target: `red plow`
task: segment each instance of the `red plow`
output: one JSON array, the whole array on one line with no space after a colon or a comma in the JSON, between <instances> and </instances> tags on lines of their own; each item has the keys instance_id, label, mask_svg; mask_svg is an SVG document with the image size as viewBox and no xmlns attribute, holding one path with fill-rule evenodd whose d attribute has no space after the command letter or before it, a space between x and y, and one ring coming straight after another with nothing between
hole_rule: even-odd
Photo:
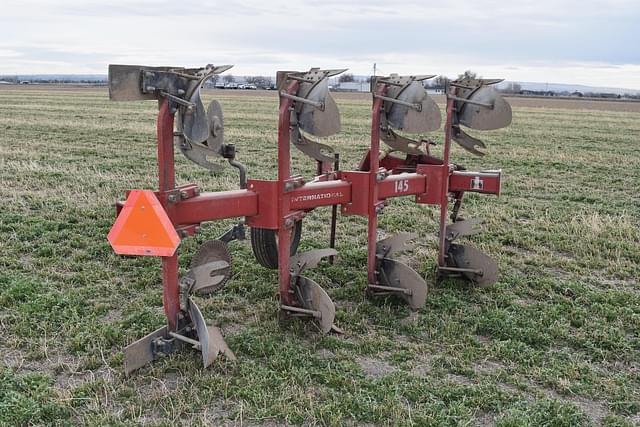
<instances>
[{"instance_id":1,"label":"red plow","mask_svg":"<svg viewBox=\"0 0 640 427\"><path fill-rule=\"evenodd\" d=\"M368 284L366 291L369 296L398 296L416 311L425 305L429 287L422 276L392 255L411 250L417 234L409 231L377 241L378 215L382 214L389 198L413 195L416 203L439 206L440 212L438 275L460 277L474 286L488 286L498 279L497 263L482 252L457 240L480 232L480 221L458 217L465 192L500 194L501 171L472 172L450 161L452 141L478 156L484 143L463 131L463 127L478 130L498 129L511 124L511 106L491 86L500 80L462 79L451 82L447 88L443 158L430 155L431 140L414 140L405 135L436 131L442 126L440 108L428 95L423 82L435 76L400 76L372 77L371 90L373 98L370 145L357 170L346 171L339 169L339 156L331 147L313 139L337 134L340 130L339 110L329 91L329 79L346 70L311 69L305 72L278 72L277 81L279 96L277 180L247 179L245 166L236 159L235 145L225 143L222 107L214 99L205 110L199 92L205 80L225 71L231 66L209 66L197 69L112 65L109 69L110 98L117 101L158 99L157 134L159 190L130 190L125 203L118 203L118 216L108 238L117 254L159 256L162 260L163 301L167 325L125 348L125 371L129 373L162 356L188 345L201 352L205 368L221 353L233 360L233 352L227 347L219 329L208 325L191 295L218 292L231 275L231 256L226 243L245 237L245 227L250 227L251 245L257 261L264 267L279 270L280 318L303 317L314 321L322 332L340 331L334 324L335 305L320 285L306 276L304 271L338 255L335 248L337 214L367 217L367 254ZM214 172L223 166L214 159L224 159L239 171L239 190L202 193L195 184L175 186L174 144L190 160ZM240 217L240 222L217 239L205 242L193 256L190 271L179 277L177 248L181 240L198 232L202 222ZM304 216L319 207L332 207L329 248L297 253ZM317 164L317 176L309 179L291 174L291 149L293 145Z\"/></svg>"}]
</instances>

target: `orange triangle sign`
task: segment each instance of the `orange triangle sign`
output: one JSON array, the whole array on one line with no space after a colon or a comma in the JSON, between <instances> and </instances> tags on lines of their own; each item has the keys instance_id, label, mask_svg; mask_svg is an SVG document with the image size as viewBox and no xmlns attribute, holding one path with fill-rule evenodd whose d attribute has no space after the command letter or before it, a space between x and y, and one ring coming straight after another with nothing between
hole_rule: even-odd
<instances>
[{"instance_id":1,"label":"orange triangle sign","mask_svg":"<svg viewBox=\"0 0 640 427\"><path fill-rule=\"evenodd\" d=\"M124 255L173 256L180 243L180 239L171 221L153 191L147 190L132 190L129 195L121 211L108 235L108 239L112 247L117 254Z\"/></svg>"}]
</instances>

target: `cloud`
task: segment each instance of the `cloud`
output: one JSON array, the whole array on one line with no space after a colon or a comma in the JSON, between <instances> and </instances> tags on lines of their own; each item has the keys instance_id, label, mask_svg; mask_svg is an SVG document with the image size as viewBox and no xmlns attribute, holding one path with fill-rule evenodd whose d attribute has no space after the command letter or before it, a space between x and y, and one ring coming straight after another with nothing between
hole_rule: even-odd
<instances>
[{"instance_id":1,"label":"cloud","mask_svg":"<svg viewBox=\"0 0 640 427\"><path fill-rule=\"evenodd\" d=\"M334 0L266 1L219 1L117 0L108 2L91 0L27 0L3 5L0 24L0 73L92 72L104 74L108 63L166 64L195 66L210 63L236 63L235 74L273 74L278 69L304 68L312 66L348 67L356 74L369 74L375 61L384 72L436 73L453 75L467 68L515 80L560 81L573 83L619 85L640 89L640 74L634 74L640 61L640 50L633 48L640 35L636 24L640 17L640 5L636 0L583 1L571 0L505 1L491 0L459 0L455 2L402 0L394 2L376 0L347 2Z\"/></svg>"}]
</instances>

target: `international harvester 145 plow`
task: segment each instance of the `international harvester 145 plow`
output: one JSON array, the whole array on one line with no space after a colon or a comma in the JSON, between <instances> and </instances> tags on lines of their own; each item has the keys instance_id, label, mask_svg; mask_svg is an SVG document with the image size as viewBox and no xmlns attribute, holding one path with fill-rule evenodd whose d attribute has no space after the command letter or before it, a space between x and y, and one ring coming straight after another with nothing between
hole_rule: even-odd
<instances>
[{"instance_id":1,"label":"international harvester 145 plow","mask_svg":"<svg viewBox=\"0 0 640 427\"><path fill-rule=\"evenodd\" d=\"M158 256L162 258L163 306L168 324L125 348L125 370L128 374L159 357L188 345L201 352L205 368L221 353L234 359L218 328L208 325L192 296L219 291L231 275L231 256L226 243L245 237L245 227L250 227L251 245L257 261L264 267L278 270L280 317L309 317L325 334L334 329L335 305L322 287L304 274L326 257L334 258L337 213L367 217L367 295L394 295L404 300L414 310L424 307L429 287L422 276L393 256L413 248L414 230L377 241L377 220L389 198L414 195L416 203L439 206L438 276L457 276L480 288L497 281L497 264L489 256L459 240L479 232L480 222L474 219L462 220L458 215L465 192L500 194L501 171L470 172L449 160L452 140L478 156L485 145L462 129L491 130L510 125L511 107L492 86L500 80L462 79L451 82L446 89L443 157L430 155L431 140L412 139L405 135L439 130L442 119L439 107L428 95L423 84L431 75L373 77L371 83L372 101L370 144L357 170L340 171L338 154L330 147L313 139L337 134L341 128L338 108L329 90L329 79L346 70L311 69L303 72L279 72L276 78L279 98L277 180L247 179L245 166L236 160L235 145L225 143L222 107L215 99L205 108L199 92L205 81L231 67L209 65L203 68L157 67L114 65L109 66L109 97L115 101L156 100L160 103L157 119L159 190L130 190L124 203L117 203L118 216L108 238L116 254ZM174 145L192 162L215 172L223 166L214 159L224 159L239 171L239 190L203 192L195 184L175 185ZM207 241L193 254L190 271L179 277L177 249L182 239L199 232L201 222L240 217L239 223L217 239ZM329 248L297 253L304 216L318 207L333 207ZM292 145L317 163L317 176L311 179L291 175L291 149Z\"/></svg>"}]
</instances>

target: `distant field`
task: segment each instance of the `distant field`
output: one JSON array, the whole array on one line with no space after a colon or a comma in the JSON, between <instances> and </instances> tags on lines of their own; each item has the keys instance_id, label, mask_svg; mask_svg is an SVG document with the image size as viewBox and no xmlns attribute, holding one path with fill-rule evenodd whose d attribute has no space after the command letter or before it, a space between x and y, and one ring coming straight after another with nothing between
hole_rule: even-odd
<instances>
[{"instance_id":1,"label":"distant field","mask_svg":"<svg viewBox=\"0 0 640 427\"><path fill-rule=\"evenodd\" d=\"M409 261L431 284L427 306L415 314L396 300L366 299L366 223L362 218L339 218L337 263L316 269L310 274L327 289L337 307L337 323L346 334L322 336L309 324L296 322L284 330L277 324L276 274L255 264L248 241L231 243L235 275L220 294L197 300L207 319L221 327L239 361L232 363L221 359L204 371L196 353L183 352L142 370L128 380L122 373L122 348L163 324L159 260L152 258L115 256L105 237L114 219L114 203L128 188L156 188L155 102L109 103L105 89L0 88L0 425L41 424L251 425L490 425L509 426L640 425L640 169L640 104L605 101L514 99L513 126L482 135L489 149L481 160L454 146L453 159L471 169L504 169L502 197L469 196L461 216L484 218L487 232L473 237L473 244L498 259L502 277L493 288L475 291L456 281L435 282L436 211L407 199L393 200L379 220L384 234L415 229L422 242ZM209 91L205 98L218 97L225 111L225 139L236 144L251 178L275 178L277 106L275 92ZM339 151L345 169L355 168L368 145L370 102L369 95L337 94L344 131L327 141ZM216 177L177 155L179 183L196 182L206 191L237 188L237 176L231 167ZM302 250L327 246L329 210L314 212L305 219ZM181 244L181 264L185 269L199 243L222 233L232 221L206 224L201 234ZM315 165L296 152L293 159L298 172L310 177Z\"/></svg>"}]
</instances>

